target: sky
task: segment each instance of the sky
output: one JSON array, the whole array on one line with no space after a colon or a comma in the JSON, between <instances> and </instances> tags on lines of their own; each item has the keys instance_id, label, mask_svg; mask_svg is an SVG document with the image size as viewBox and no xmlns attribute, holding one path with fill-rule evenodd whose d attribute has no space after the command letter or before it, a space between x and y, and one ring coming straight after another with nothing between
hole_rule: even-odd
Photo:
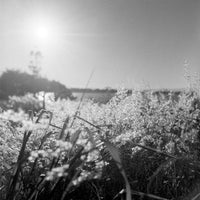
<instances>
[{"instance_id":1,"label":"sky","mask_svg":"<svg viewBox=\"0 0 200 200\"><path fill-rule=\"evenodd\" d=\"M0 0L0 74L7 69L18 69L27 72L30 61L34 59L30 54L31 51L35 52L40 51L42 55L40 59L41 70L41 74L51 80L57 80L69 87L79 87L84 88L92 72L93 74L88 87L95 88L102 88L109 87L116 88L121 86L131 88L141 85L147 85L152 88L184 88L187 84L184 78L184 68L186 62L191 74L200 72L200 0Z\"/></svg>"}]
</instances>

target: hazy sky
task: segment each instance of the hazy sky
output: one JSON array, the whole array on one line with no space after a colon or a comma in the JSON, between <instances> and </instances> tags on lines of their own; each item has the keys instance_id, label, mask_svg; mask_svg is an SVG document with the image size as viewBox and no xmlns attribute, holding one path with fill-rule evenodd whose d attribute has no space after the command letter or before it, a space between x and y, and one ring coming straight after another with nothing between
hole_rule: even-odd
<instances>
[{"instance_id":1,"label":"hazy sky","mask_svg":"<svg viewBox=\"0 0 200 200\"><path fill-rule=\"evenodd\" d=\"M89 87L102 88L107 86L116 87L122 85L128 87L132 87L136 84L144 82L154 88L182 88L186 84L183 77L184 71L184 63L187 59L192 72L200 72L200 0L33 0L0 0L0 72L7 68L12 68L26 70L31 59L30 54L31 50L41 50L43 57L41 61L42 65L42 74L50 79L58 80L70 87L84 87L93 69L95 70L91 81ZM49 33L42 35L37 35L37 31L40 31L41 26Z\"/></svg>"}]
</instances>

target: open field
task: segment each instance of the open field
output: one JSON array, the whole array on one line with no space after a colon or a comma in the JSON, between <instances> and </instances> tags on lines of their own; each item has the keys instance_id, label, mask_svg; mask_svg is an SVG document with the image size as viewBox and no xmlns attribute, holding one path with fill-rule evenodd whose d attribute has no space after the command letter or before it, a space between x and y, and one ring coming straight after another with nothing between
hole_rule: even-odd
<instances>
[{"instance_id":1,"label":"open field","mask_svg":"<svg viewBox=\"0 0 200 200\"><path fill-rule=\"evenodd\" d=\"M113 92L86 92L84 95L84 99L90 99L97 103L106 103L116 94ZM80 100L83 94L82 92L73 92L72 94L76 97L78 101Z\"/></svg>"},{"instance_id":2,"label":"open field","mask_svg":"<svg viewBox=\"0 0 200 200\"><path fill-rule=\"evenodd\" d=\"M78 102L79 101L81 100L82 96L84 96L84 100L89 99L95 102L96 103L104 103L102 104L108 103L109 100L113 97L114 97L117 92L117 90L100 90L100 89L97 91L90 89L72 89L72 93ZM171 94L172 96L172 98L177 101L178 101L178 97L183 91L184 93L184 89L164 89L162 90L143 90L143 93L147 92L151 92L151 93L159 98L163 96L166 100L168 99ZM128 90L127 92L130 96L132 94L132 90Z\"/></svg>"}]
</instances>

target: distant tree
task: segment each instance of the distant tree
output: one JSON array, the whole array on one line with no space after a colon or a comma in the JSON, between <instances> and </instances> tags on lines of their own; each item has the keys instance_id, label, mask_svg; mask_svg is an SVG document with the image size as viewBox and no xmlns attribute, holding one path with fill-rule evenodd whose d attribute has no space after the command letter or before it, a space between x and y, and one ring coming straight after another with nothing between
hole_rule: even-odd
<instances>
[{"instance_id":1,"label":"distant tree","mask_svg":"<svg viewBox=\"0 0 200 200\"><path fill-rule=\"evenodd\" d=\"M39 50L35 51L31 51L30 54L31 58L30 63L28 67L32 74L36 76L39 76L41 69L41 65L42 55L41 51L37 51Z\"/></svg>"},{"instance_id":2,"label":"distant tree","mask_svg":"<svg viewBox=\"0 0 200 200\"><path fill-rule=\"evenodd\" d=\"M33 74L29 74L25 72L21 72L17 70L6 70L0 77L0 99L8 99L9 96L14 96L12 95L18 96L22 96L26 94L27 93L32 93L34 94L41 91L48 92L52 92L54 93L56 98L74 99L72 98L74 98L70 89L66 88L66 86L56 81L51 81L47 79L42 77L36 76Z\"/></svg>"}]
</instances>

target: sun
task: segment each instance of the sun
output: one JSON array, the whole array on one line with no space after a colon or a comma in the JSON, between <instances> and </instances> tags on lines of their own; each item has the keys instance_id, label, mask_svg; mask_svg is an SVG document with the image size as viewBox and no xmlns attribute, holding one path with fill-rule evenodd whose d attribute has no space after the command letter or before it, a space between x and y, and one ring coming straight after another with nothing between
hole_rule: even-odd
<instances>
[{"instance_id":1,"label":"sun","mask_svg":"<svg viewBox=\"0 0 200 200\"><path fill-rule=\"evenodd\" d=\"M35 40L35 42L42 44L47 43L56 39L55 33L53 29L53 25L45 21L43 21L33 24L33 29L32 33L33 37Z\"/></svg>"},{"instance_id":2,"label":"sun","mask_svg":"<svg viewBox=\"0 0 200 200\"><path fill-rule=\"evenodd\" d=\"M24 34L24 41L26 41L29 46L29 48L34 49L38 49L43 52L47 52L50 54L53 50L61 48L66 39L66 30L67 29L63 28L65 24L58 17L45 14L34 13L34 15L29 16L24 22L23 30Z\"/></svg>"},{"instance_id":3,"label":"sun","mask_svg":"<svg viewBox=\"0 0 200 200\"><path fill-rule=\"evenodd\" d=\"M38 40L43 41L45 41L51 39L52 35L51 36L51 31L49 27L45 26L45 24L44 24L42 25L41 25L37 27L35 27L35 36Z\"/></svg>"},{"instance_id":4,"label":"sun","mask_svg":"<svg viewBox=\"0 0 200 200\"><path fill-rule=\"evenodd\" d=\"M51 18L47 16L36 15L32 18L30 18L27 24L26 28L28 32L27 31L27 35L32 43L37 46L48 46L57 42L61 34L60 28L56 22Z\"/></svg>"}]
</instances>

